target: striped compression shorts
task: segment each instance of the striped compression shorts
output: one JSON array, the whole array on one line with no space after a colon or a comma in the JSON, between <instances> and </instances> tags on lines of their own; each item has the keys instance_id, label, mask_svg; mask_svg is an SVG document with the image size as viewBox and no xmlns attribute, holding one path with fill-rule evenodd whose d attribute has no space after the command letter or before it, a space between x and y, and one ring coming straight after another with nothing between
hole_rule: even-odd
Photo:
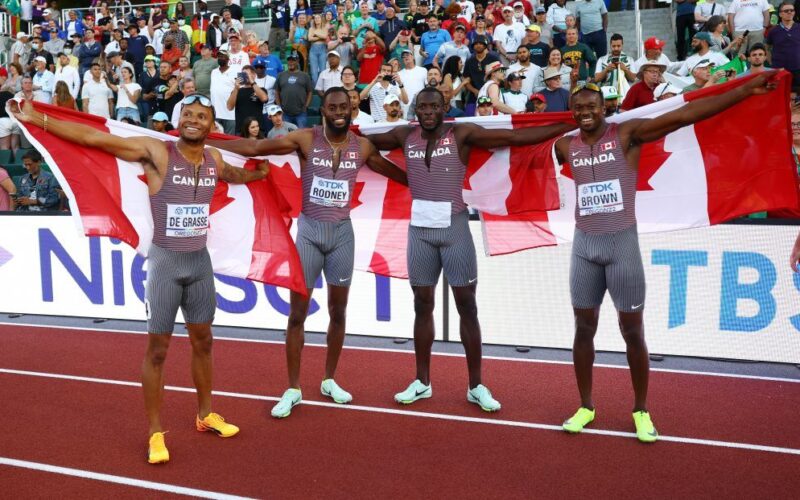
<instances>
[{"instance_id":1,"label":"striped compression shorts","mask_svg":"<svg viewBox=\"0 0 800 500\"><path fill-rule=\"evenodd\" d=\"M176 252L152 245L149 252L145 303L149 333L172 334L179 306L187 323L202 324L213 322L216 309L216 299L214 277L210 257L206 248L191 252Z\"/></svg>"},{"instance_id":2,"label":"striped compression shorts","mask_svg":"<svg viewBox=\"0 0 800 500\"><path fill-rule=\"evenodd\" d=\"M636 225L632 226L619 232L604 234L591 234L576 228L573 244L570 271L570 291L573 308L592 309L600 306L607 289L617 310L623 312L640 312L644 309L645 295L645 278Z\"/></svg>"},{"instance_id":3,"label":"striped compression shorts","mask_svg":"<svg viewBox=\"0 0 800 500\"><path fill-rule=\"evenodd\" d=\"M446 228L429 228L410 225L408 235L407 262L410 284L414 286L436 286L442 269L449 284L454 287L467 286L477 283L477 260L475 248L469 226L469 215L467 210L451 216L451 225Z\"/></svg>"},{"instance_id":4,"label":"striped compression shorts","mask_svg":"<svg viewBox=\"0 0 800 500\"><path fill-rule=\"evenodd\" d=\"M352 224L350 218L335 222L320 222L301 213L298 222L298 228L296 240L296 247L300 257L307 288L313 288L316 280L324 269L325 280L329 285L346 287L350 286L353 274L355 245Z\"/></svg>"}]
</instances>

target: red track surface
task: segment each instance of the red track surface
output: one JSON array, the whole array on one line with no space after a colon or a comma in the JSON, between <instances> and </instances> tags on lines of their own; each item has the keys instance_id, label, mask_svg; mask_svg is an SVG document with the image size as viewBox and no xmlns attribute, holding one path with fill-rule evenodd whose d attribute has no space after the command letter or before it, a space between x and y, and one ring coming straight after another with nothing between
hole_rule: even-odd
<instances>
[{"instance_id":1,"label":"red track surface","mask_svg":"<svg viewBox=\"0 0 800 500\"><path fill-rule=\"evenodd\" d=\"M145 464L146 426L139 388L0 373L0 397L13 432L5 433L0 444L0 456L244 496L292 498L342 498L392 496L442 498L617 496L624 491L627 496L789 497L797 494L800 456L669 442L646 446L631 438L594 435L572 436L553 431L304 405L295 408L290 418L278 421L268 417L272 402L217 396L214 408L243 429L239 436L226 440L194 431L195 395L168 390L163 415L172 462L158 468ZM434 397L404 408L393 403L392 395L405 387L413 375L413 358L409 354L345 349L336 380L355 395L354 405L557 425L577 407L577 395L570 365L484 360L484 379L504 408L491 416L465 401L466 371L463 357L435 356L433 366ZM800 384L655 372L651 375L650 409L660 434L800 449L795 412L800 400ZM0 368L137 382L146 339L141 335L0 326ZM285 388L285 363L282 345L219 340L215 345L215 390L278 397ZM126 497L152 494L144 490L0 466L4 497L52 496L64 489L65 496ZM597 368L595 380L598 417L592 428L631 432L632 395L627 370ZM188 339L175 337L171 344L166 384L191 388ZM324 360L324 349L309 346L304 353L303 387L305 400L323 400L318 391Z\"/></svg>"}]
</instances>

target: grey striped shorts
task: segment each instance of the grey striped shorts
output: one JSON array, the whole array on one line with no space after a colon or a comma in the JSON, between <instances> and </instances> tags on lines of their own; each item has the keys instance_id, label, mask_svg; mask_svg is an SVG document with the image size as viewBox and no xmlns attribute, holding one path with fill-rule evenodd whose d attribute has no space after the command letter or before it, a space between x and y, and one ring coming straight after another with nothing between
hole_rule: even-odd
<instances>
[{"instance_id":1,"label":"grey striped shorts","mask_svg":"<svg viewBox=\"0 0 800 500\"><path fill-rule=\"evenodd\" d=\"M606 234L591 234L576 228L573 244L570 271L570 291L573 308L592 309L600 306L607 289L617 310L623 312L640 312L644 309L645 295L645 278L638 238L637 226L634 225L619 232Z\"/></svg>"},{"instance_id":2,"label":"grey striped shorts","mask_svg":"<svg viewBox=\"0 0 800 500\"><path fill-rule=\"evenodd\" d=\"M469 225L469 215L467 210L451 216L451 225L446 228L428 228L409 225L408 235L407 262L410 284L414 286L435 286L443 269L450 286L456 287L474 285L477 281L477 257Z\"/></svg>"},{"instance_id":3,"label":"grey striped shorts","mask_svg":"<svg viewBox=\"0 0 800 500\"><path fill-rule=\"evenodd\" d=\"M152 245L149 251L145 303L149 333L172 334L179 306L187 323L202 324L213 322L216 309L216 299L214 278L210 257L206 248L191 252L176 252Z\"/></svg>"},{"instance_id":4,"label":"grey striped shorts","mask_svg":"<svg viewBox=\"0 0 800 500\"><path fill-rule=\"evenodd\" d=\"M316 280L324 269L325 280L329 285L346 287L350 287L354 264L354 235L351 220L347 219L336 222L321 222L301 213L298 222L298 230L296 240L296 245L302 265L307 288L313 288Z\"/></svg>"}]
</instances>

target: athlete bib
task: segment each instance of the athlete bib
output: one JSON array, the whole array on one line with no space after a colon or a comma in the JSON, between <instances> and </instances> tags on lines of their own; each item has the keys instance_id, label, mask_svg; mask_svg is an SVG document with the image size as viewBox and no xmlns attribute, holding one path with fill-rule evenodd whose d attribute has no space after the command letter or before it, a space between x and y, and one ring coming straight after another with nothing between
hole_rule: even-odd
<instances>
[{"instance_id":1,"label":"athlete bib","mask_svg":"<svg viewBox=\"0 0 800 500\"><path fill-rule=\"evenodd\" d=\"M315 175L313 179L309 195L309 201L320 206L341 208L348 207L350 200L349 182L345 180L339 180L322 178Z\"/></svg>"},{"instance_id":2,"label":"athlete bib","mask_svg":"<svg viewBox=\"0 0 800 500\"><path fill-rule=\"evenodd\" d=\"M578 186L578 204L580 216L585 216L602 213L612 213L622 211L624 206L621 187L619 179L582 184Z\"/></svg>"},{"instance_id":3,"label":"athlete bib","mask_svg":"<svg viewBox=\"0 0 800 500\"><path fill-rule=\"evenodd\" d=\"M206 235L209 226L209 204L167 204L166 237L172 237L183 238Z\"/></svg>"},{"instance_id":4,"label":"athlete bib","mask_svg":"<svg viewBox=\"0 0 800 500\"><path fill-rule=\"evenodd\" d=\"M442 202L414 199L412 202L412 211L410 224L417 227L436 228L446 228L451 226L451 212L452 211L451 202Z\"/></svg>"}]
</instances>

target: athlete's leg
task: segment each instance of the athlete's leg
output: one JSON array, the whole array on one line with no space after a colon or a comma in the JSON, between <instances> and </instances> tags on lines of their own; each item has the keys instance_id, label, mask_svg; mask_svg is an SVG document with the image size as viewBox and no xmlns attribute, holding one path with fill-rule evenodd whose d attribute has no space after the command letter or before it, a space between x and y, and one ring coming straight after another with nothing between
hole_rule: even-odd
<instances>
[{"instance_id":1,"label":"athlete's leg","mask_svg":"<svg viewBox=\"0 0 800 500\"><path fill-rule=\"evenodd\" d=\"M573 308L575 321L575 336L573 346L573 363L582 406L588 409L594 409L592 394L593 365L595 357L595 352L593 340L597 329L600 307L589 309Z\"/></svg>"},{"instance_id":2,"label":"athlete's leg","mask_svg":"<svg viewBox=\"0 0 800 500\"><path fill-rule=\"evenodd\" d=\"M353 275L355 246L352 225L349 219L338 222L332 225L333 234L329 234L326 238L324 269L325 278L328 285L328 301L329 323L327 335L327 352L325 372L325 380L334 378L345 337L346 323L346 313L349 290Z\"/></svg>"},{"instance_id":3,"label":"athlete's leg","mask_svg":"<svg viewBox=\"0 0 800 500\"><path fill-rule=\"evenodd\" d=\"M333 286L328 284L328 301L329 323L327 334L327 353L325 371L325 379L330 379L334 378L335 373L344 342L346 322L346 311L349 291L349 287L339 286Z\"/></svg>"},{"instance_id":4,"label":"athlete's leg","mask_svg":"<svg viewBox=\"0 0 800 500\"><path fill-rule=\"evenodd\" d=\"M451 287L456 305L460 318L460 337L465 350L469 376L469 386L472 390L481 383L481 371L482 349L481 332L477 314L476 293L476 284L465 286Z\"/></svg>"},{"instance_id":5,"label":"athlete's leg","mask_svg":"<svg viewBox=\"0 0 800 500\"><path fill-rule=\"evenodd\" d=\"M198 416L202 419L206 417L211 411L211 398L213 374L212 351L212 346L213 340L211 330L211 323L197 324L186 323L192 348L192 352L191 369L193 381L197 392L198 402Z\"/></svg>"},{"instance_id":6,"label":"athlete's leg","mask_svg":"<svg viewBox=\"0 0 800 500\"><path fill-rule=\"evenodd\" d=\"M146 413L148 418L150 435L156 432L163 432L160 420L160 411L163 399L163 367L167 355L171 334L166 333L156 334L151 332L148 336L148 345L142 367L142 383Z\"/></svg>"},{"instance_id":7,"label":"athlete's leg","mask_svg":"<svg viewBox=\"0 0 800 500\"><path fill-rule=\"evenodd\" d=\"M629 364L635 397L634 412L641 411L647 411L646 405L649 377L649 355L644 336L643 313L639 312L630 313L624 312L619 312L619 325L626 344L627 359Z\"/></svg>"},{"instance_id":8,"label":"athlete's leg","mask_svg":"<svg viewBox=\"0 0 800 500\"><path fill-rule=\"evenodd\" d=\"M430 385L430 367L431 351L435 333L433 313L435 302L435 285L433 286L413 286L415 315L414 328L414 346L415 350L417 379L425 385Z\"/></svg>"},{"instance_id":9,"label":"athlete's leg","mask_svg":"<svg viewBox=\"0 0 800 500\"><path fill-rule=\"evenodd\" d=\"M286 338L286 354L289 382L290 388L299 389L299 383L301 356L301 352L304 345L304 323L307 315L313 289L309 288L307 298L296 292L290 292L290 312L288 320Z\"/></svg>"}]
</instances>

